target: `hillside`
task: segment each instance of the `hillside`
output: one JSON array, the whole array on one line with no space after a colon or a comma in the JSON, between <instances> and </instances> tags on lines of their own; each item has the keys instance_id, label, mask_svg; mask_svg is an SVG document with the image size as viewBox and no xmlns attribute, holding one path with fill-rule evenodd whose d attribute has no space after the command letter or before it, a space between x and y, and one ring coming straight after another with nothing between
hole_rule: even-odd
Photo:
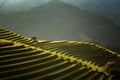
<instances>
[{"instance_id":1,"label":"hillside","mask_svg":"<svg viewBox=\"0 0 120 80\"><path fill-rule=\"evenodd\" d=\"M0 69L0 75L2 75L0 78L1 79L34 79L32 80L37 79L42 80L46 79L53 80L64 80L68 79L75 80L97 80L95 79L102 80L111 80L112 76L116 74L109 74L105 67L108 62L116 62L117 64L116 68L117 68L119 72L120 60L120 55L117 53L107 49L99 45L98 45L91 43L86 42L66 41L54 41L42 40L36 41L32 39L10 31L4 29L0 29L0 61L1 59L0 64L1 64ZM118 80L120 79L117 76ZM115 78L117 77L112 77Z\"/></svg>"},{"instance_id":2,"label":"hillside","mask_svg":"<svg viewBox=\"0 0 120 80\"><path fill-rule=\"evenodd\" d=\"M106 0L73 0L75 1L71 0L61 0L67 3L71 4L78 7L79 8L92 13L104 16L105 17L106 17L111 20L116 24L120 25L120 14L119 16L120 12L120 8L119 10L120 6L120 1L118 0L108 0L110 1Z\"/></svg>"},{"instance_id":3,"label":"hillside","mask_svg":"<svg viewBox=\"0 0 120 80\"><path fill-rule=\"evenodd\" d=\"M0 45L0 57L1 55L0 61L1 59L0 65L1 63L0 70L1 71L0 74L1 75L0 78L1 80L5 80L10 79L8 80L19 79L29 79L36 80L34 79L45 80L64 80L68 79L72 80L76 80L80 79L84 80L93 79L100 79L102 78L104 80L110 80L110 77L108 76L103 72L99 72L95 70L91 69L88 65L88 69L87 66L83 63L85 62L81 63L71 62L69 59L69 57L66 61L64 58L61 57L60 59L55 53L53 56L52 52L46 52L45 50L39 49L39 50L35 48L30 48L30 46L26 46L19 43L13 43L9 41L3 40L1 40Z\"/></svg>"},{"instance_id":4,"label":"hillside","mask_svg":"<svg viewBox=\"0 0 120 80\"><path fill-rule=\"evenodd\" d=\"M119 30L119 26L115 25L113 22L106 18L102 16L94 14L78 8L69 4L59 1L52 1L43 5L24 11L20 11L7 14L0 14L0 25L7 29L11 30L15 32L23 34L30 37L32 36L36 36L39 38L53 40L58 40L63 39L68 40L87 41L93 42L95 41L102 44L118 47L120 46L120 41L119 37L120 33ZM50 34L45 34L48 33ZM28 29L29 27L29 31Z\"/></svg>"}]
</instances>

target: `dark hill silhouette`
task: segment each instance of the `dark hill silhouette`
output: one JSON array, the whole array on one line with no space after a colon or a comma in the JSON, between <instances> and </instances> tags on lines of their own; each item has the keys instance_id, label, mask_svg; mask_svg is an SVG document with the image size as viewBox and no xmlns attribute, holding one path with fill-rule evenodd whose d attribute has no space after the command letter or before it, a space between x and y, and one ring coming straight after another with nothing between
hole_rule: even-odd
<instances>
[{"instance_id":1,"label":"dark hill silhouette","mask_svg":"<svg viewBox=\"0 0 120 80\"><path fill-rule=\"evenodd\" d=\"M11 14L0 14L0 25L3 26L3 27L11 30L28 36L37 36L38 38L47 39L57 40L64 39L70 40L85 41L93 41L108 45L117 46L119 46L120 44L120 39L118 38L120 34L119 30L120 28L111 21L108 19L102 16L96 15L83 10L81 10L76 7L66 3L58 1L51 1L41 6L24 11L9 13Z\"/></svg>"}]
</instances>

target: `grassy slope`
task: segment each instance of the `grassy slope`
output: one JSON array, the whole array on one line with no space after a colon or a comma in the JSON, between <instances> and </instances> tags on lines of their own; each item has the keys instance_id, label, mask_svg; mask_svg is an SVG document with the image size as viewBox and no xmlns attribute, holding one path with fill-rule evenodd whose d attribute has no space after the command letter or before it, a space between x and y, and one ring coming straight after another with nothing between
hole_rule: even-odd
<instances>
[{"instance_id":1,"label":"grassy slope","mask_svg":"<svg viewBox=\"0 0 120 80\"><path fill-rule=\"evenodd\" d=\"M70 57L71 56L64 56L61 54L58 55L57 53L51 52L48 51L40 48L38 48L31 46L19 43L13 42L9 40L0 39L0 51L1 49L0 56L1 64L0 71L1 69L0 75L2 75L0 78L1 79L34 79L53 79L57 80L61 79L64 80L69 79L70 76L74 76L70 79L74 80L79 79L87 80L90 79L97 79L95 78L102 79L100 78L104 79L105 78L109 80L112 78L106 75L105 71L100 71L98 67L97 69L96 66L84 61ZM96 77L98 76L100 76L101 74L101 77Z\"/></svg>"},{"instance_id":2,"label":"grassy slope","mask_svg":"<svg viewBox=\"0 0 120 80\"><path fill-rule=\"evenodd\" d=\"M0 29L0 33L1 33L0 39L5 39L9 40L13 42L17 42L21 44L21 43L28 47L29 47L40 50L44 50L46 54L47 53L51 53L53 55L58 55L56 56L65 60L69 60L72 63L76 62L80 64L81 63L88 68L88 67L92 69L92 70L96 70L101 71L104 67L107 62L112 61L117 61L119 63L120 61L119 54L116 53L101 46L93 44L94 43L84 42L68 41L54 41L40 40L37 42L31 39L15 33L2 29Z\"/></svg>"}]
</instances>

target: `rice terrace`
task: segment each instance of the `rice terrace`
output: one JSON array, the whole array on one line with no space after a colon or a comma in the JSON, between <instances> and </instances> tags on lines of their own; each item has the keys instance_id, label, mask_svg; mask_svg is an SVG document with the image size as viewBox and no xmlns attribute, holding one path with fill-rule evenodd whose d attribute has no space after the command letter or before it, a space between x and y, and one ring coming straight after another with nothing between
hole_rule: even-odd
<instances>
[{"instance_id":1,"label":"rice terrace","mask_svg":"<svg viewBox=\"0 0 120 80\"><path fill-rule=\"evenodd\" d=\"M24 36L5 29L0 28L0 80L120 80L119 73L120 75L120 68L119 70L120 64L120 54L116 52L110 50L100 45L88 42L82 42L63 40L56 41L48 40L37 40L27 37Z\"/></svg>"}]
</instances>

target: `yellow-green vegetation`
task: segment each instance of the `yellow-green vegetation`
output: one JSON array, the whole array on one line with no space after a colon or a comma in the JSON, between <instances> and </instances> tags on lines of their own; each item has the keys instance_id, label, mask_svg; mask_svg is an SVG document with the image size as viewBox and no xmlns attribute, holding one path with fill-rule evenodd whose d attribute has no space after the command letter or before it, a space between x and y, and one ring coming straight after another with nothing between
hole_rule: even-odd
<instances>
[{"instance_id":1,"label":"yellow-green vegetation","mask_svg":"<svg viewBox=\"0 0 120 80\"><path fill-rule=\"evenodd\" d=\"M1 63L0 70L1 71L0 73L1 77L0 78L1 80L12 79L23 79L44 80L48 80L46 79L53 80L100 80L111 80L112 76L108 71L106 71L109 66L107 64L110 62L116 62L118 68L119 66L120 58L119 58L117 53L103 47L99 45L97 45L93 43L86 42L82 42L63 40L58 41L40 40L36 41L31 38L26 37L21 35L4 29L0 29L0 65Z\"/></svg>"}]
</instances>

